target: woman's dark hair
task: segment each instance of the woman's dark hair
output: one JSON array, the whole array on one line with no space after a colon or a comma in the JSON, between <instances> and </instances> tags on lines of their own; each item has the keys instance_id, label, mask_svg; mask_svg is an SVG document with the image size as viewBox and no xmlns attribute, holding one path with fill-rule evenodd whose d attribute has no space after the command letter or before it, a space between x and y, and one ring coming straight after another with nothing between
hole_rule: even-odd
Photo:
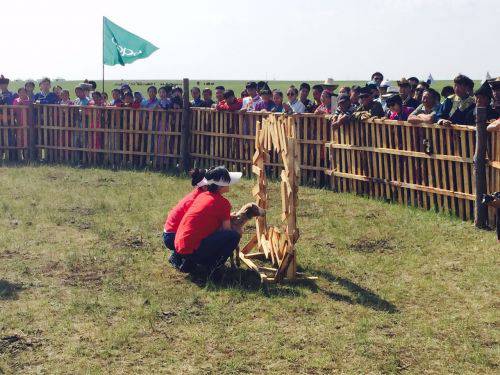
<instances>
[{"instance_id":1,"label":"woman's dark hair","mask_svg":"<svg viewBox=\"0 0 500 375\"><path fill-rule=\"evenodd\" d=\"M225 91L225 87L223 86L219 86L215 87L216 90L220 90Z\"/></svg>"},{"instance_id":2,"label":"woman's dark hair","mask_svg":"<svg viewBox=\"0 0 500 375\"><path fill-rule=\"evenodd\" d=\"M290 90L296 95L298 95L298 89L293 85L292 85L287 89Z\"/></svg>"},{"instance_id":3,"label":"woman's dark hair","mask_svg":"<svg viewBox=\"0 0 500 375\"><path fill-rule=\"evenodd\" d=\"M198 183L202 181L205 176L207 171L206 169L202 169L194 168L189 173L189 174L191 177L191 182L192 186L196 186Z\"/></svg>"},{"instance_id":4,"label":"woman's dark hair","mask_svg":"<svg viewBox=\"0 0 500 375\"><path fill-rule=\"evenodd\" d=\"M283 99L283 92L277 89L273 90L273 93L278 95L279 96Z\"/></svg>"},{"instance_id":5,"label":"woman's dark hair","mask_svg":"<svg viewBox=\"0 0 500 375\"><path fill-rule=\"evenodd\" d=\"M460 74L461 75L456 76L454 80L454 83L457 84L462 85L472 90L474 86L474 82L468 77L464 75Z\"/></svg>"},{"instance_id":6,"label":"woman's dark hair","mask_svg":"<svg viewBox=\"0 0 500 375\"><path fill-rule=\"evenodd\" d=\"M300 84L299 88L300 90L305 89L308 91L310 91L310 85L308 83L304 82Z\"/></svg>"},{"instance_id":7,"label":"woman's dark hair","mask_svg":"<svg viewBox=\"0 0 500 375\"><path fill-rule=\"evenodd\" d=\"M227 183L229 183L231 180L229 173L229 172L225 166L218 166L210 169L206 172L205 177L208 180L223 181ZM215 192L219 190L219 186L215 184L210 184L207 189L211 192Z\"/></svg>"},{"instance_id":8,"label":"woman's dark hair","mask_svg":"<svg viewBox=\"0 0 500 375\"><path fill-rule=\"evenodd\" d=\"M233 90L226 90L223 95L224 98L227 99L231 97L234 97L235 95Z\"/></svg>"},{"instance_id":9,"label":"woman's dark hair","mask_svg":"<svg viewBox=\"0 0 500 375\"><path fill-rule=\"evenodd\" d=\"M390 97L386 100L387 107L388 106L389 107L396 104L400 104L399 105L402 109L402 100L400 95L395 95Z\"/></svg>"},{"instance_id":10,"label":"woman's dark hair","mask_svg":"<svg viewBox=\"0 0 500 375\"><path fill-rule=\"evenodd\" d=\"M97 83L94 81L88 81L88 83L92 86L92 90L96 90L97 86Z\"/></svg>"},{"instance_id":11,"label":"woman's dark hair","mask_svg":"<svg viewBox=\"0 0 500 375\"><path fill-rule=\"evenodd\" d=\"M440 95L435 89L430 88L426 88L424 91L424 92L428 92L434 99L436 103L439 103L440 101L441 96Z\"/></svg>"},{"instance_id":12,"label":"woman's dark hair","mask_svg":"<svg viewBox=\"0 0 500 375\"><path fill-rule=\"evenodd\" d=\"M449 96L454 94L454 88L451 86L445 86L441 91L441 96L445 97L446 99Z\"/></svg>"},{"instance_id":13,"label":"woman's dark hair","mask_svg":"<svg viewBox=\"0 0 500 375\"><path fill-rule=\"evenodd\" d=\"M319 84L315 85L311 88L314 90L317 90L321 92L323 91L323 86Z\"/></svg>"}]
</instances>

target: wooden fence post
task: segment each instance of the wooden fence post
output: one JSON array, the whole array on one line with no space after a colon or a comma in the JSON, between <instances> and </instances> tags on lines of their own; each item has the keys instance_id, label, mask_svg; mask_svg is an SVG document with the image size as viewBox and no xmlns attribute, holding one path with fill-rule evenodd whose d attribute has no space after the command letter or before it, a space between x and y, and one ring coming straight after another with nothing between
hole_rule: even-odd
<instances>
[{"instance_id":1,"label":"wooden fence post","mask_svg":"<svg viewBox=\"0 0 500 375\"><path fill-rule=\"evenodd\" d=\"M189 79L185 78L183 80L183 108L182 112L181 133L181 139L180 148L181 156L180 169L185 172L188 172L190 168L189 138L190 136L190 113L189 90Z\"/></svg>"},{"instance_id":2,"label":"wooden fence post","mask_svg":"<svg viewBox=\"0 0 500 375\"><path fill-rule=\"evenodd\" d=\"M26 140L28 149L28 160L31 162L37 162L37 152L36 148L37 138L37 134L35 120L36 117L34 113L35 109L34 105L30 103L27 115L27 122L26 126L28 127L27 136L28 139Z\"/></svg>"},{"instance_id":3,"label":"wooden fence post","mask_svg":"<svg viewBox=\"0 0 500 375\"><path fill-rule=\"evenodd\" d=\"M481 107L477 107L476 120L476 151L474 157L475 181L476 190L475 199L474 221L477 228L483 229L487 227L487 217L488 213L487 208L482 202L483 196L486 192L486 149L487 145L486 116L486 108Z\"/></svg>"}]
</instances>

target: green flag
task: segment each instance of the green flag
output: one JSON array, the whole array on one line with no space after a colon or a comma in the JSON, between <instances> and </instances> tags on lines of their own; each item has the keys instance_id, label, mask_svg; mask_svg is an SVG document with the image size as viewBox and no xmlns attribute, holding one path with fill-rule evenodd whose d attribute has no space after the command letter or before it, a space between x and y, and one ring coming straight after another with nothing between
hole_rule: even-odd
<instances>
[{"instance_id":1,"label":"green flag","mask_svg":"<svg viewBox=\"0 0 500 375\"><path fill-rule=\"evenodd\" d=\"M103 64L110 65L114 65L118 64L122 65L129 64L138 59L146 58L159 48L149 42L131 33L115 24L105 17L103 18Z\"/></svg>"}]
</instances>

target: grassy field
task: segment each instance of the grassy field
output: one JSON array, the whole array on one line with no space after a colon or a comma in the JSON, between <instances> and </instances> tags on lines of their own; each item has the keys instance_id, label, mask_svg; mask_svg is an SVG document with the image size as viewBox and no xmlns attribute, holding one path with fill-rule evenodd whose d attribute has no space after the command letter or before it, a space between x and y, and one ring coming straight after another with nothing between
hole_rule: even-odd
<instances>
[{"instance_id":1,"label":"grassy field","mask_svg":"<svg viewBox=\"0 0 500 375\"><path fill-rule=\"evenodd\" d=\"M167 83L182 85L182 81L176 80L129 80L127 81L105 81L105 91L110 95L112 88L118 88L122 82L129 83L133 91L140 91L145 95L149 86L152 85L159 87ZM215 91L215 87L221 85L228 89L233 89L238 96L244 88L246 81L210 80L194 79L190 81L190 87L198 86L201 88L208 87ZM293 84L298 88L302 81L269 81L269 86L273 89L280 89L285 93L288 87ZM52 81L53 85L58 85L69 90L72 97L74 96L74 89L81 81ZM443 87L447 85L453 85L452 80L442 80L434 82L435 83L431 86L440 92ZM367 81L338 81L340 86L346 85L351 86L355 84L364 85ZM18 88L25 84L21 81L12 81L9 87L12 91L17 91ZM102 92L102 81L96 80L98 85L97 89ZM317 81L307 81L312 85L321 82ZM475 81L475 87L479 87L481 81ZM391 84L396 85L396 80L393 80Z\"/></svg>"},{"instance_id":2,"label":"grassy field","mask_svg":"<svg viewBox=\"0 0 500 375\"><path fill-rule=\"evenodd\" d=\"M318 282L261 288L254 274L244 269L230 273L217 285L183 275L168 266L161 239L162 226L167 210L190 189L187 179L145 172L39 167L0 167L0 342L0 373L13 374L48 373L147 373L230 374L435 373L478 374L499 372L498 320L499 248L493 233L475 230L472 224L442 215L328 191L306 188L299 190L299 225L302 236L298 244L299 267L306 273L319 276ZM246 180L227 195L235 207L251 200L251 181ZM271 184L271 198L277 198L278 185ZM276 206L268 216L275 217L278 210Z\"/></svg>"}]
</instances>

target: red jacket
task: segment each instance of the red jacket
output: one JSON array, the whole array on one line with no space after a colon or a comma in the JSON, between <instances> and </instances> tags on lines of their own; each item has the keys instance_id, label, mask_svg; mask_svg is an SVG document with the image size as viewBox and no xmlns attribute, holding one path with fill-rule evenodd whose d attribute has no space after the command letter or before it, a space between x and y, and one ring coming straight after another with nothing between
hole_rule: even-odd
<instances>
[{"instance_id":1,"label":"red jacket","mask_svg":"<svg viewBox=\"0 0 500 375\"><path fill-rule=\"evenodd\" d=\"M240 110L242 106L242 99L240 98L235 98L234 102L232 104L228 104L225 100L223 100L217 104L216 109L216 110L229 111L233 111Z\"/></svg>"}]
</instances>

